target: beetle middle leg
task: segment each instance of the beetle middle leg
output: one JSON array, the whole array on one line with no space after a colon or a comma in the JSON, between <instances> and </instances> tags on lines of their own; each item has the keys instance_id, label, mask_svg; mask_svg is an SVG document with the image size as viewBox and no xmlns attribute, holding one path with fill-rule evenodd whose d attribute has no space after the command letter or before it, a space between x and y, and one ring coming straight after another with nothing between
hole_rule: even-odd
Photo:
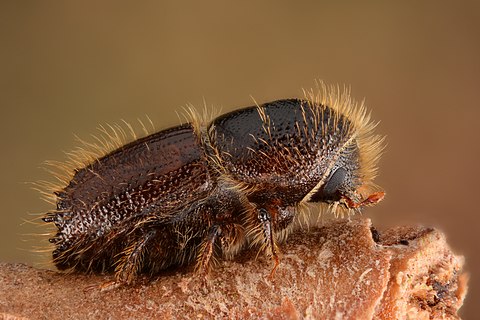
<instances>
[{"instance_id":1,"label":"beetle middle leg","mask_svg":"<svg viewBox=\"0 0 480 320\"><path fill-rule=\"evenodd\" d=\"M206 237L201 246L197 261L197 270L204 274L203 275L207 275L209 266L216 253L220 251L223 256L231 259L238 250L242 248L244 239L244 230L242 226L234 223L229 223L227 224L216 224L211 227Z\"/></svg>"},{"instance_id":2,"label":"beetle middle leg","mask_svg":"<svg viewBox=\"0 0 480 320\"><path fill-rule=\"evenodd\" d=\"M208 272L208 269L210 261L214 252L215 244L217 238L221 235L222 231L221 227L218 225L213 225L210 229L204 242L202 243L200 252L198 257L197 270L203 273L204 276L206 276Z\"/></svg>"},{"instance_id":3,"label":"beetle middle leg","mask_svg":"<svg viewBox=\"0 0 480 320\"><path fill-rule=\"evenodd\" d=\"M270 249L270 252L274 261L274 266L270 274L271 279L274 275L275 271L279 264L279 258L277 252L277 246L275 241L275 237L273 229L272 218L270 213L266 209L262 208L258 210L258 218L260 222L262 229L265 243L266 247Z\"/></svg>"}]
</instances>

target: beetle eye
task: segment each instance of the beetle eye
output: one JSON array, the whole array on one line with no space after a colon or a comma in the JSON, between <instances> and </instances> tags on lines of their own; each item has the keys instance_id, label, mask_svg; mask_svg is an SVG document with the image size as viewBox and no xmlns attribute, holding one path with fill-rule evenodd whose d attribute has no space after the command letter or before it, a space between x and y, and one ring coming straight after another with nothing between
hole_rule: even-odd
<instances>
[{"instance_id":1,"label":"beetle eye","mask_svg":"<svg viewBox=\"0 0 480 320\"><path fill-rule=\"evenodd\" d=\"M331 174L329 178L325 184L315 193L310 197L309 202L325 202L338 201L340 198L339 189L343 184L345 180L347 173L346 169L340 167Z\"/></svg>"},{"instance_id":2,"label":"beetle eye","mask_svg":"<svg viewBox=\"0 0 480 320\"><path fill-rule=\"evenodd\" d=\"M323 191L324 196L328 197L335 194L343 183L347 174L347 172L344 168L340 167L334 172L324 186Z\"/></svg>"}]
</instances>

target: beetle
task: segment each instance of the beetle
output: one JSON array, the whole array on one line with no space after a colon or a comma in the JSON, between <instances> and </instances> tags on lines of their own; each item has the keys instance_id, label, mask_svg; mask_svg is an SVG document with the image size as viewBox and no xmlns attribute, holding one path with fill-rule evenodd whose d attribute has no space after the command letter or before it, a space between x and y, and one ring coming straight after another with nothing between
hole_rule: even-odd
<instances>
[{"instance_id":1,"label":"beetle","mask_svg":"<svg viewBox=\"0 0 480 320\"><path fill-rule=\"evenodd\" d=\"M308 213L302 208L309 203L324 203L336 211L355 212L366 206L379 202L385 194L372 183L377 171L376 165L383 147L383 138L373 133L374 125L363 106L357 106L350 97L348 92L323 85L318 93L306 92L303 99L283 99L239 109L215 118L211 122L201 123L196 116L190 122L151 134L116 148L74 169L66 184L53 190L56 208L42 217L44 221L55 225L57 232L50 240L54 245L53 261L58 269L97 273L114 272L116 284L131 284L141 273L154 274L170 266L190 264L195 261L198 269L206 273L212 261L219 257L231 258L247 246L257 246L274 260L273 274L279 263L278 245L291 231L295 221Z\"/></svg>"}]
</instances>

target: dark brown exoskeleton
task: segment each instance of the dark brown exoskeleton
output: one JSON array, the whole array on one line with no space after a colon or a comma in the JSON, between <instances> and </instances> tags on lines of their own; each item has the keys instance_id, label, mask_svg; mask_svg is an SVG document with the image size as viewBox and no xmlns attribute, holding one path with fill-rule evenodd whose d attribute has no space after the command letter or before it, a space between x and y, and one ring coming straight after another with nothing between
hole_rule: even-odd
<instances>
[{"instance_id":1,"label":"dark brown exoskeleton","mask_svg":"<svg viewBox=\"0 0 480 320\"><path fill-rule=\"evenodd\" d=\"M305 203L320 202L349 211L380 201L384 192L374 192L375 165L380 154L382 138L372 134L373 126L363 108L354 108L347 94L324 93L322 98L311 96L306 100L295 99L281 100L242 109L220 116L205 126L189 123L158 132L125 145L75 171L68 185L56 191L58 208L44 217L44 221L54 223L58 231L50 241L56 245L52 258L59 269L71 269L83 272L115 272L117 283L131 283L139 273L153 274L172 265L182 265L197 260L199 269L206 271L213 257L232 257L247 244L259 245L275 258L275 269L278 265L277 242L287 234Z\"/></svg>"}]
</instances>

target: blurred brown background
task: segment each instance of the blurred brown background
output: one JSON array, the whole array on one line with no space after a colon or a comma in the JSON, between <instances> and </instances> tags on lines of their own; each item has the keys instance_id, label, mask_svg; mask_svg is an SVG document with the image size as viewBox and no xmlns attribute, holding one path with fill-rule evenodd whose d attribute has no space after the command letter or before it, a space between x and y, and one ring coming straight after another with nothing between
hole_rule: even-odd
<instances>
[{"instance_id":1,"label":"blurred brown background","mask_svg":"<svg viewBox=\"0 0 480 320\"><path fill-rule=\"evenodd\" d=\"M353 95L358 101L365 98L375 120L381 120L378 132L387 135L388 147L381 161L378 182L388 191L385 201L365 213L378 227L408 223L431 225L444 230L453 248L466 256L468 269L472 272L470 293L462 315L473 320L480 296L479 279L475 272L480 268L478 191L480 143L480 1L423 1L379 2L266 1L237 4L222 2L162 2L84 1L80 2L36 1L1 1L0 6L0 93L2 154L0 158L2 207L0 231L0 260L38 264L42 257L29 252L34 245L25 234L45 231L22 221L51 208L25 182L51 178L49 174L39 168L45 159L64 160L64 152L76 147L73 134L88 139L99 124L119 122L121 118L132 123L148 114L158 129L178 123L177 111L188 102L201 107L204 101L225 111L252 104L251 95L259 102L301 95L301 89L313 86L315 78L329 83L351 85Z\"/></svg>"}]
</instances>

